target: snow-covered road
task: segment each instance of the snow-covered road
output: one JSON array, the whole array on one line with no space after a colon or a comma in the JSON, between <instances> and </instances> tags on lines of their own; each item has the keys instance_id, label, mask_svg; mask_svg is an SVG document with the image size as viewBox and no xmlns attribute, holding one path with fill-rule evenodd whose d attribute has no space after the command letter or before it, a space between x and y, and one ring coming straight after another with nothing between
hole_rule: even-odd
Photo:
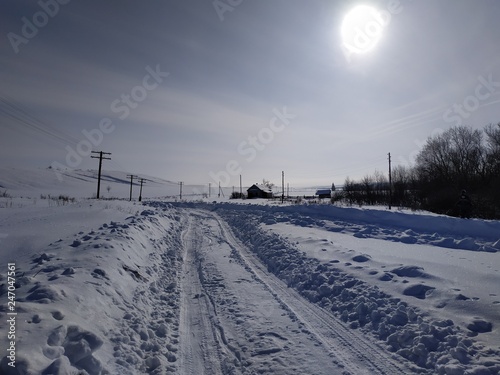
<instances>
[{"instance_id":1,"label":"snow-covered road","mask_svg":"<svg viewBox=\"0 0 500 375\"><path fill-rule=\"evenodd\" d=\"M446 218L398 216L403 231L389 214L328 207L264 207L249 205L190 203L175 204L156 201L144 203L83 201L49 210L29 206L0 211L3 233L0 267L7 270L7 263L16 262L16 304L15 349L16 369L9 365L8 355L1 359L1 374L71 374L79 371L91 374L224 374L434 374L483 375L498 374L500 367L498 335L500 301L496 291L500 275L497 231L500 223L473 221L462 236L453 235L467 223ZM7 279L2 273L1 286L0 332L7 332ZM0 344L8 347L7 335L2 333ZM376 216L378 225L368 223ZM446 257L455 260L447 266ZM424 221L433 221L425 228Z\"/></svg>"},{"instance_id":2,"label":"snow-covered road","mask_svg":"<svg viewBox=\"0 0 500 375\"><path fill-rule=\"evenodd\" d=\"M227 372L222 370L228 364L230 352L224 350L226 343L221 326L218 321L216 307L205 291L209 287L203 277L202 251L208 240L203 236L198 221L189 215L186 220L188 224L182 235L183 255L183 263L181 277L181 298L179 331L180 335L180 353L179 372L184 375L207 374L219 375Z\"/></svg>"},{"instance_id":3,"label":"snow-covered road","mask_svg":"<svg viewBox=\"0 0 500 375\"><path fill-rule=\"evenodd\" d=\"M250 251L233 236L229 227L218 215L198 210L194 212L186 211L190 223L183 236L185 247L180 330L181 334L181 373L186 374L288 374L383 374L406 373L408 369L392 359L387 351L369 340L360 332L350 330L319 307L309 302L270 273Z\"/></svg>"}]
</instances>

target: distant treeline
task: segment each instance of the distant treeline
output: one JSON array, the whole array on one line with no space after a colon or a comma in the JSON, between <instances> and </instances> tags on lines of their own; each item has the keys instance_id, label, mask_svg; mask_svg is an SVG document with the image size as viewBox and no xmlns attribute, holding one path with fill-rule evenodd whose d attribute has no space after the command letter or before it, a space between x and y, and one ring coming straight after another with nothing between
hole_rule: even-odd
<instances>
[{"instance_id":1,"label":"distant treeline","mask_svg":"<svg viewBox=\"0 0 500 375\"><path fill-rule=\"evenodd\" d=\"M344 184L343 190L335 193L333 200L355 205L390 205L418 209L423 209L438 213L457 216L458 212L456 203L462 190L466 190L473 203L473 216L488 219L500 219L500 124L487 126L482 130L475 130L466 126L454 127L434 137L430 137L416 158L415 165L411 167L397 166L392 169L392 191L389 186L387 173L377 172L358 181L347 178Z\"/></svg>"}]
</instances>

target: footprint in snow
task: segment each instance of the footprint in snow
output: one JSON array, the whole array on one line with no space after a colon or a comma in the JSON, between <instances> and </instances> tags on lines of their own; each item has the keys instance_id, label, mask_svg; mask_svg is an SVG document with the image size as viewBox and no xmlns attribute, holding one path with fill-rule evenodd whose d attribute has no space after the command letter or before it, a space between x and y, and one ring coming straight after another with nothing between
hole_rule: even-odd
<instances>
[{"instance_id":1,"label":"footprint in snow","mask_svg":"<svg viewBox=\"0 0 500 375\"><path fill-rule=\"evenodd\" d=\"M63 276L67 276L70 277L75 274L75 269L72 267L65 269L62 274Z\"/></svg>"},{"instance_id":2,"label":"footprint in snow","mask_svg":"<svg viewBox=\"0 0 500 375\"><path fill-rule=\"evenodd\" d=\"M57 290L50 286L42 286L38 285L33 288L29 291L30 294L26 297L26 301L35 302L43 304L47 304L58 300L62 300L62 296Z\"/></svg>"},{"instance_id":3,"label":"footprint in snow","mask_svg":"<svg viewBox=\"0 0 500 375\"><path fill-rule=\"evenodd\" d=\"M419 299L426 299L427 295L427 293L435 289L436 288L432 287L422 284L417 284L409 286L403 292L404 295L411 296L415 297Z\"/></svg>"},{"instance_id":4,"label":"footprint in snow","mask_svg":"<svg viewBox=\"0 0 500 375\"><path fill-rule=\"evenodd\" d=\"M109 280L105 271L101 269L97 268L90 274L95 278L98 279L104 279L102 278Z\"/></svg>"},{"instance_id":5,"label":"footprint in snow","mask_svg":"<svg viewBox=\"0 0 500 375\"><path fill-rule=\"evenodd\" d=\"M493 327L492 323L479 318L475 318L472 322L467 325L467 329L468 329L473 332L478 333L482 333L491 332Z\"/></svg>"},{"instance_id":6,"label":"footprint in snow","mask_svg":"<svg viewBox=\"0 0 500 375\"><path fill-rule=\"evenodd\" d=\"M423 268L418 266L402 266L392 270L391 272L401 277L408 277L413 278L418 277L427 278L431 278L430 274L425 273Z\"/></svg>"},{"instance_id":7,"label":"footprint in snow","mask_svg":"<svg viewBox=\"0 0 500 375\"><path fill-rule=\"evenodd\" d=\"M59 321L64 319L64 317L65 317L63 313L57 310L53 311L52 310L51 314L54 319Z\"/></svg>"},{"instance_id":8,"label":"footprint in snow","mask_svg":"<svg viewBox=\"0 0 500 375\"><path fill-rule=\"evenodd\" d=\"M358 255L353 257L352 260L359 263L366 262L371 260L371 257L368 255L364 254L362 255Z\"/></svg>"}]
</instances>

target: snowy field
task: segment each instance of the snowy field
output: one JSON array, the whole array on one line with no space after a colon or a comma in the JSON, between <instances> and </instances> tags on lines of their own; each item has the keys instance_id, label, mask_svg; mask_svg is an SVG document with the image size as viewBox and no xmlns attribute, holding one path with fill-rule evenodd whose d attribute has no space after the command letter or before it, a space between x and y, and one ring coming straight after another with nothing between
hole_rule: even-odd
<instances>
[{"instance_id":1,"label":"snowy field","mask_svg":"<svg viewBox=\"0 0 500 375\"><path fill-rule=\"evenodd\" d=\"M230 202L226 199L181 202L150 198L141 203L118 200L89 200L95 181L92 173L68 174L62 183L42 170L35 180L27 172L2 170L0 184L11 196L0 198L0 312L1 374L353 374L498 374L500 370L500 221L458 219L426 213L338 207L327 205L270 205L263 201ZM107 174L112 193L127 195L127 181L120 176ZM166 186L161 180L150 184L148 193L160 197ZM65 194L76 198L69 201L40 198Z\"/></svg>"}]
</instances>

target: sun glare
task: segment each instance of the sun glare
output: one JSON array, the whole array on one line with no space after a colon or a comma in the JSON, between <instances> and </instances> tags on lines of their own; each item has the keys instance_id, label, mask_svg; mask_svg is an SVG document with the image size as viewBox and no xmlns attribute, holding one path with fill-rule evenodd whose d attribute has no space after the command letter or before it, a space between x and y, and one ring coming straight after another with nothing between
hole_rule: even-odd
<instances>
[{"instance_id":1,"label":"sun glare","mask_svg":"<svg viewBox=\"0 0 500 375\"><path fill-rule=\"evenodd\" d=\"M362 54L372 50L380 40L385 25L382 17L378 10L372 6L362 5L358 5L350 10L345 16L342 23L341 30L342 43L350 52Z\"/></svg>"}]
</instances>

